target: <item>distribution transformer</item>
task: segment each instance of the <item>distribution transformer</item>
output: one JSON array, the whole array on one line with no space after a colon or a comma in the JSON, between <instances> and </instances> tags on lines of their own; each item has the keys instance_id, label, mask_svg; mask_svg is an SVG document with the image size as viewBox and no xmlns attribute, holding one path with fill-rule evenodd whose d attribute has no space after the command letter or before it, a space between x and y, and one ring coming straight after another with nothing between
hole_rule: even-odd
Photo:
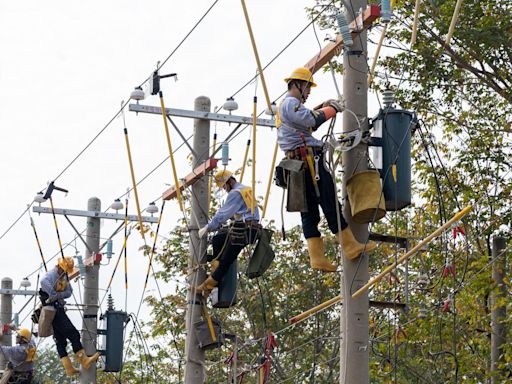
<instances>
[{"instance_id":1,"label":"distribution transformer","mask_svg":"<svg viewBox=\"0 0 512 384\"><path fill-rule=\"evenodd\" d=\"M411 136L417 125L417 118L415 112L400 109L396 109L389 103L385 108L380 110L378 114L372 120L373 131L369 145L370 157L373 164L380 174L382 180L385 203L386 210L391 211L401 210L411 204Z\"/></svg>"},{"instance_id":2,"label":"distribution transformer","mask_svg":"<svg viewBox=\"0 0 512 384\"><path fill-rule=\"evenodd\" d=\"M123 362L124 336L124 332L128 317L127 313L123 311L114 310L111 299L109 296L109 308L101 318L106 321L106 329L102 330L98 329L98 334L104 335L104 349L100 350L101 354L105 356L105 372L120 372L122 368Z\"/></svg>"}]
</instances>

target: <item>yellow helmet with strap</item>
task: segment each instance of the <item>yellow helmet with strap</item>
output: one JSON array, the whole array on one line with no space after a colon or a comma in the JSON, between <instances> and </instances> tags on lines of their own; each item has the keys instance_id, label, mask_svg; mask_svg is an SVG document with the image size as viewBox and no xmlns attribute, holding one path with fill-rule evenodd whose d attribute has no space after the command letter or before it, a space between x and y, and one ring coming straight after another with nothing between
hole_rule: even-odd
<instances>
[{"instance_id":1,"label":"yellow helmet with strap","mask_svg":"<svg viewBox=\"0 0 512 384\"><path fill-rule=\"evenodd\" d=\"M30 342L32 335L31 331L29 329L23 328L21 328L16 331L17 337L19 337L23 339L27 342Z\"/></svg>"},{"instance_id":2,"label":"yellow helmet with strap","mask_svg":"<svg viewBox=\"0 0 512 384\"><path fill-rule=\"evenodd\" d=\"M215 181L216 184L218 188L222 188L231 177L233 177L233 172L232 172L228 170L221 170L216 173L214 177Z\"/></svg>"},{"instance_id":3,"label":"yellow helmet with strap","mask_svg":"<svg viewBox=\"0 0 512 384\"><path fill-rule=\"evenodd\" d=\"M283 80L287 83L288 83L292 80L298 80L307 82L311 84L311 87L315 87L318 85L314 82L312 72L307 68L303 67L299 67L294 70L289 77L288 77Z\"/></svg>"},{"instance_id":4,"label":"yellow helmet with strap","mask_svg":"<svg viewBox=\"0 0 512 384\"><path fill-rule=\"evenodd\" d=\"M58 259L58 265L64 272L69 273L73 271L74 265L74 261L72 257L66 256L66 257Z\"/></svg>"}]
</instances>

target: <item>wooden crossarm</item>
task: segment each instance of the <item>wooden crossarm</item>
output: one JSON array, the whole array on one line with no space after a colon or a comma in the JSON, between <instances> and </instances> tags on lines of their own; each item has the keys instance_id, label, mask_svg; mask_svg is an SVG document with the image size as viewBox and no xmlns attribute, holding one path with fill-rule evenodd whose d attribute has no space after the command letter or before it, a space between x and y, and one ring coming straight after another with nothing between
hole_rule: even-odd
<instances>
[{"instance_id":1,"label":"wooden crossarm","mask_svg":"<svg viewBox=\"0 0 512 384\"><path fill-rule=\"evenodd\" d=\"M316 55L305 64L305 67L309 69L314 74L332 59L332 58L340 53L343 46L343 41L342 37L338 35L335 42L331 42L324 47L319 54ZM380 7L376 5L369 5L362 15L362 26L361 30L357 30L357 25L355 20L350 23L349 27L352 31L352 38L355 40L358 34L366 30L380 15Z\"/></svg>"},{"instance_id":2,"label":"wooden crossarm","mask_svg":"<svg viewBox=\"0 0 512 384\"><path fill-rule=\"evenodd\" d=\"M218 160L214 158L210 158L200 165L195 168L193 172L186 176L184 180L180 182L180 191L182 191L189 186L193 184L200 179L210 171L217 167ZM163 200L169 200L177 197L177 191L175 185L165 191L162 196Z\"/></svg>"}]
</instances>

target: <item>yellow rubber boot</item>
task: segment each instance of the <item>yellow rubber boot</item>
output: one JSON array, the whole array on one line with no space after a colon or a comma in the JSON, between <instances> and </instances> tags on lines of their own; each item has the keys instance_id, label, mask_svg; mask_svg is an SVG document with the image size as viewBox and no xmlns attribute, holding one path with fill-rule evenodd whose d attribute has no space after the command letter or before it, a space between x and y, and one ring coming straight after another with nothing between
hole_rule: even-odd
<instances>
[{"instance_id":1,"label":"yellow rubber boot","mask_svg":"<svg viewBox=\"0 0 512 384\"><path fill-rule=\"evenodd\" d=\"M91 356L87 356L87 355L83 349L75 353L76 356L81 366L87 369L91 366L91 364L97 360L99 358L100 354L101 353L97 352Z\"/></svg>"},{"instance_id":2,"label":"yellow rubber boot","mask_svg":"<svg viewBox=\"0 0 512 384\"><path fill-rule=\"evenodd\" d=\"M308 251L310 258L310 263L312 268L321 270L325 272L332 272L336 271L337 267L329 262L324 253L324 247L323 238L319 237L307 238Z\"/></svg>"},{"instance_id":3,"label":"yellow rubber boot","mask_svg":"<svg viewBox=\"0 0 512 384\"><path fill-rule=\"evenodd\" d=\"M207 295L211 292L211 290L217 286L218 282L214 280L210 275L205 281L198 286L196 288L196 293L200 294Z\"/></svg>"},{"instance_id":4,"label":"yellow rubber boot","mask_svg":"<svg viewBox=\"0 0 512 384\"><path fill-rule=\"evenodd\" d=\"M70 377L71 377L80 373L80 370L77 369L73 366L71 361L69 357L67 356L61 358L61 361L64 368L67 376Z\"/></svg>"},{"instance_id":5,"label":"yellow rubber boot","mask_svg":"<svg viewBox=\"0 0 512 384\"><path fill-rule=\"evenodd\" d=\"M366 245L358 242L355 238L350 228L348 227L338 233L336 237L338 241L342 245L343 253L347 259L352 260L358 258L363 251L366 253L371 251L376 248L376 244L372 241L368 241Z\"/></svg>"}]
</instances>

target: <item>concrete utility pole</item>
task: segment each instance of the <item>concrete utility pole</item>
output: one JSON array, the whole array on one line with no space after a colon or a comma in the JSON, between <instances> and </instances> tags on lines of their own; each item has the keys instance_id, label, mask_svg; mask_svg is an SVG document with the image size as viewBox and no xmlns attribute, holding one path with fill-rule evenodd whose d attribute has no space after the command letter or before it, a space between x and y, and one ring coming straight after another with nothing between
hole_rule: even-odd
<instances>
[{"instance_id":1,"label":"concrete utility pole","mask_svg":"<svg viewBox=\"0 0 512 384\"><path fill-rule=\"evenodd\" d=\"M82 342L87 355L93 355L96 351L97 329L98 299L99 279L99 265L94 263L86 269L84 284L83 304L84 304L82 336ZM92 257L99 252L100 232L100 218L94 217L87 217L86 239L85 239L87 246L85 250L85 259ZM85 384L96 383L96 364L92 364L90 368L86 369L82 367L80 377L80 383ZM88 199L87 210L101 212L101 201L95 197Z\"/></svg>"},{"instance_id":2,"label":"concrete utility pole","mask_svg":"<svg viewBox=\"0 0 512 384\"><path fill-rule=\"evenodd\" d=\"M206 273L203 268L195 269L198 265L206 263L206 239L198 238L198 230L208 223L208 177L203 177L192 185L192 193L190 227L190 256L188 266L191 273L189 279L190 286L187 298L186 328L187 330L185 352L186 359L185 374L185 384L201 384L205 383L204 351L199 348L195 332L194 323L201 320L201 295L194 295L193 288L206 279ZM210 121L205 119L194 119L193 151L197 155L193 159L192 170L209 158ZM211 102L208 97L200 96L195 99L194 111L209 112L211 107Z\"/></svg>"},{"instance_id":3,"label":"concrete utility pole","mask_svg":"<svg viewBox=\"0 0 512 384\"><path fill-rule=\"evenodd\" d=\"M369 302L367 293L355 299L351 299L351 294L361 287L369 280L368 261L368 256L364 255L361 260L349 261L345 257L343 267L343 280L342 333L342 338L340 358L340 384L369 384ZM368 68L366 60L367 46L367 32L363 31L355 37L353 46L345 50L343 58L344 75L343 86L343 93L345 100L346 108L354 112L360 121L362 130L368 130L367 111L367 84ZM367 169L367 144L362 143L353 149L343 153L344 172L343 177L344 192L347 179L355 173ZM348 198L344 207L344 216L357 239L364 243L368 237L367 225L359 225L352 222ZM347 21L351 22L354 18L354 12L367 9L367 0L352 0L351 8L346 11ZM359 128L357 122L351 113L343 113L343 132L350 132Z\"/></svg>"},{"instance_id":4,"label":"concrete utility pole","mask_svg":"<svg viewBox=\"0 0 512 384\"><path fill-rule=\"evenodd\" d=\"M495 290L491 298L491 325L492 329L491 338L491 373L493 373L491 380L491 384L495 384L502 383L506 377L503 371L498 368L498 364L505 363L502 348L506 343L506 304L498 302L507 297L507 289L504 280L506 269L506 239L503 237L494 237L492 244L492 258L494 262L492 274L492 278L496 286Z\"/></svg>"},{"instance_id":5,"label":"concrete utility pole","mask_svg":"<svg viewBox=\"0 0 512 384\"><path fill-rule=\"evenodd\" d=\"M12 317L12 303L13 295L4 293L1 296L1 302L0 325L7 324L11 323ZM13 286L13 279L5 277L1 281L1 286L2 290L12 290ZM10 333L5 335L1 336L0 341L1 345L6 346L12 346L12 337ZM4 358L3 354L0 354L0 369L4 370L7 362Z\"/></svg>"}]
</instances>

